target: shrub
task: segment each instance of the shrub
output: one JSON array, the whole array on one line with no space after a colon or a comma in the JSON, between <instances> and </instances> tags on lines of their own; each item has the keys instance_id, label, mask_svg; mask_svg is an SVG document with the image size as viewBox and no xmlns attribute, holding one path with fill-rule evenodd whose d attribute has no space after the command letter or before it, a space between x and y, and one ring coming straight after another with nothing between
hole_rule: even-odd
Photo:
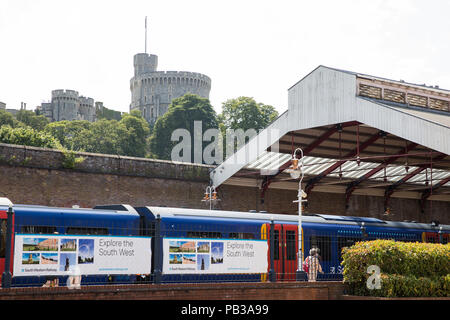
<instances>
[{"instance_id":1,"label":"shrub","mask_svg":"<svg viewBox=\"0 0 450 320\"><path fill-rule=\"evenodd\" d=\"M49 134L44 132L38 131L29 127L23 127L13 128L8 125L3 125L5 126L0 127L0 142L3 143L31 146L49 148L55 148L57 143L55 139Z\"/></svg>"},{"instance_id":2,"label":"shrub","mask_svg":"<svg viewBox=\"0 0 450 320\"><path fill-rule=\"evenodd\" d=\"M74 151L63 149L60 150L63 152L63 157L62 166L67 169L75 169L77 165L82 163L85 159L84 157L76 157L76 153Z\"/></svg>"},{"instance_id":3,"label":"shrub","mask_svg":"<svg viewBox=\"0 0 450 320\"><path fill-rule=\"evenodd\" d=\"M348 286L350 293L360 295L371 295L391 297L426 296L450 296L450 245L446 245L426 243L411 243L397 242L390 240L376 240L368 242L359 242L354 245L343 250L344 281ZM367 272L367 268L372 265L380 266L382 283L380 290L369 290L366 285L367 280L370 276Z\"/></svg>"}]
</instances>

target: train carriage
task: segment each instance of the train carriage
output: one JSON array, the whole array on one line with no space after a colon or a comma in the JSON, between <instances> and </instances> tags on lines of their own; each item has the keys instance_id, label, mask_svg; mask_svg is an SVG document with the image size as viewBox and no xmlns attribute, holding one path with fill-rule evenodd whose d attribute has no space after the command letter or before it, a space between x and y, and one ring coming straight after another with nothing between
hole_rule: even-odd
<instances>
[{"instance_id":1,"label":"train carriage","mask_svg":"<svg viewBox=\"0 0 450 320\"><path fill-rule=\"evenodd\" d=\"M266 275L270 270L270 259L269 254L271 249L270 230L272 225L274 229L274 258L273 265L278 281L292 281L297 279L298 261L298 216L251 212L242 212L161 207L139 207L135 209L153 223L158 215L161 219L161 236L168 238L195 239L222 240L242 239L253 240L264 240L267 244L266 258L267 262L267 271L263 274L233 274L221 275L214 278L210 276L201 277L201 271L195 272L197 280L252 281L261 281L267 280ZM320 253L320 259L324 274L320 275L318 280L342 280L341 253L344 247L350 246L356 242L380 239L392 239L400 241L417 241L440 242L447 243L450 231L449 226L441 226L441 242L439 236L439 226L428 224L408 222L390 222L374 218L338 216L317 214L302 217L302 235L303 261L311 248L318 248ZM166 277L166 281L191 281L193 277L181 276L177 277ZM170 254L161 248L160 252L166 255ZM159 259L167 264L162 254Z\"/></svg>"},{"instance_id":2,"label":"train carriage","mask_svg":"<svg viewBox=\"0 0 450 320\"><path fill-rule=\"evenodd\" d=\"M152 239L148 250L152 253L146 261L149 267L147 277L134 274L124 275L114 274L113 270L110 275L91 275L83 277L83 284L116 283L128 283L137 280L155 281L155 274L161 274L160 282L194 282L267 281L272 270L278 281L297 281L299 262L298 258L299 244L303 247L302 262L312 248L318 249L323 273L319 275L317 280L342 280L341 255L342 249L357 242L378 239L392 239L400 241L447 243L450 236L450 226L446 225L387 221L374 218L340 216L319 214L302 216L302 237L299 242L298 216L266 213L191 209L147 206L135 207L128 205L101 205L91 209L75 208L58 208L42 206L14 205L13 235L48 236L54 235L126 237ZM6 212L11 204L7 199L0 199L0 274L4 272L6 239ZM13 277L13 285L42 284L46 278ZM64 282L68 276L60 276L60 282Z\"/></svg>"},{"instance_id":3,"label":"train carriage","mask_svg":"<svg viewBox=\"0 0 450 320\"><path fill-rule=\"evenodd\" d=\"M13 225L12 234L13 232L11 261L14 261L13 255L14 251L14 240L19 236L25 239L42 239L59 237L63 235L67 238L74 238L81 236L86 236L131 237L140 236L140 216L132 207L128 207L128 211L100 210L80 208L64 208L30 205L19 205L14 205ZM0 243L0 275L4 272L5 265L6 230L7 214L8 207L11 203L3 199L0 203L0 224L1 228ZM48 277L43 276L39 277L15 276L12 284L18 286L43 284ZM84 283L104 283L111 279L109 276L89 276L84 279ZM130 281L129 277L114 276L117 280ZM54 249L37 250L40 248L32 248L28 251L34 250L43 251L58 251ZM58 276L60 282L64 283L68 276ZM13 271L13 266L11 262L11 274ZM50 252L47 256L51 256Z\"/></svg>"}]
</instances>

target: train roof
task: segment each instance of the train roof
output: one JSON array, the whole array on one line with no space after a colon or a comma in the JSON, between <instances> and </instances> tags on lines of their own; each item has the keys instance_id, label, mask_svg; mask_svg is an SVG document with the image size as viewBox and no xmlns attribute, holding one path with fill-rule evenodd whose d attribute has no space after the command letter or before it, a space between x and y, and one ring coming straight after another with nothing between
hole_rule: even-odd
<instances>
[{"instance_id":1,"label":"train roof","mask_svg":"<svg viewBox=\"0 0 450 320\"><path fill-rule=\"evenodd\" d=\"M139 214L130 206L126 208L129 210L99 209L74 207L70 208L66 207L53 207L38 205L15 204L12 206L15 211L23 211L41 213L46 213L50 214L59 213L77 215L90 215L91 217L98 216L102 217L107 215L112 216L116 218L122 219L129 218L138 218ZM0 203L0 210L6 210L9 208L4 203Z\"/></svg>"},{"instance_id":2,"label":"train roof","mask_svg":"<svg viewBox=\"0 0 450 320\"><path fill-rule=\"evenodd\" d=\"M252 220L290 222L294 223L298 222L298 215L279 214L255 212L245 212L216 210L194 209L181 208L161 207L146 206L145 208L151 212L155 216L160 215L160 217L179 217L183 216L198 217L230 218L231 219L248 219ZM386 221L370 217L357 217L333 215L316 214L312 215L302 215L302 222L315 223L356 225L359 226L363 223L367 226L378 226L398 228L421 229L436 231L436 226L431 224L411 222L404 222ZM450 230L450 225L439 225L444 230Z\"/></svg>"}]
</instances>

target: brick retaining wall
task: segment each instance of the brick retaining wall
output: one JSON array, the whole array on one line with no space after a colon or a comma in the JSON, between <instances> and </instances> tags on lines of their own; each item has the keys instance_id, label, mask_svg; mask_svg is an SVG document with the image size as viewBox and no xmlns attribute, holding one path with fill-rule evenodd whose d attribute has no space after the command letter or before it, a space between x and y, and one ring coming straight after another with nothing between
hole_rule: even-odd
<instances>
[{"instance_id":1,"label":"brick retaining wall","mask_svg":"<svg viewBox=\"0 0 450 320\"><path fill-rule=\"evenodd\" d=\"M0 300L117 300L224 300L339 300L344 291L342 282L319 282L315 283L301 282L293 283L232 283L190 284L130 285L92 286L83 286L79 289L69 289L65 287L49 288L22 288L0 289Z\"/></svg>"},{"instance_id":2,"label":"brick retaining wall","mask_svg":"<svg viewBox=\"0 0 450 320\"><path fill-rule=\"evenodd\" d=\"M62 164L65 155L58 150L0 144L0 197L7 197L14 203L69 207L75 205L90 207L100 204L124 203L136 206L146 205L197 208L208 208L201 200L206 188L209 184L209 173L214 166L149 159L87 153L77 154L85 159L73 169L65 169ZM346 210L344 195L329 193L313 192L309 195L307 213L317 213L376 217L381 219L401 221L410 220L421 222L429 222L436 220L450 225L450 202L433 201L432 212L427 209L426 214L421 213L418 200L391 198L391 207L394 215L389 217L383 216L383 198L353 195ZM244 187L228 185L222 185L219 189L220 200L217 209L241 211L255 210L279 213L295 214L298 206L293 202L297 197L297 192L290 190L268 189L264 205L260 204L260 187Z\"/></svg>"}]
</instances>

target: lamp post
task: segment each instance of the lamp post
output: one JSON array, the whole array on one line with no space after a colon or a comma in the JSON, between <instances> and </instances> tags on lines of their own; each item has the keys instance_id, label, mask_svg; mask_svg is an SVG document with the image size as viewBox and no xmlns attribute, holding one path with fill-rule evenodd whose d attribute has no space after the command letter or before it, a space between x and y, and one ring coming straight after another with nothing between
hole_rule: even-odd
<instances>
[{"instance_id":1,"label":"lamp post","mask_svg":"<svg viewBox=\"0 0 450 320\"><path fill-rule=\"evenodd\" d=\"M219 201L221 200L217 198L217 194L216 190L214 186L207 186L205 192L204 199L203 197L202 202L209 202L210 211L211 209L212 211L212 203L215 201Z\"/></svg>"},{"instance_id":2,"label":"lamp post","mask_svg":"<svg viewBox=\"0 0 450 320\"><path fill-rule=\"evenodd\" d=\"M297 148L294 152L292 156L292 163L291 170L290 174L292 178L296 179L300 178L299 183L297 200L293 201L294 203L298 203L298 257L298 264L296 273L296 277L297 281L305 279L305 273L302 265L303 259L302 236L302 203L308 201L305 199L307 195L302 189L302 181L304 177L303 164L303 152L301 148ZM296 156L298 150L301 154L300 163Z\"/></svg>"}]
</instances>

